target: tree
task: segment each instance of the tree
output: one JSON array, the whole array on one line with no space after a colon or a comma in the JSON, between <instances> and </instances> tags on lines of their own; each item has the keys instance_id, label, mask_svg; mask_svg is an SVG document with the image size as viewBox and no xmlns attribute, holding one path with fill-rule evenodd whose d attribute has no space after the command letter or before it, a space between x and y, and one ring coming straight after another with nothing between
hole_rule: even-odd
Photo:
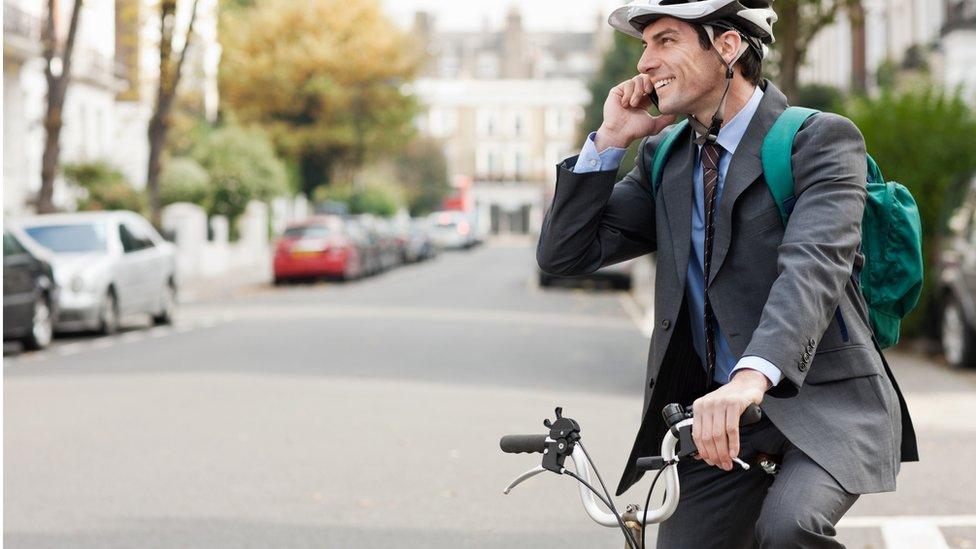
<instances>
[{"instance_id":1,"label":"tree","mask_svg":"<svg viewBox=\"0 0 976 549\"><path fill-rule=\"evenodd\" d=\"M174 54L174 43L176 39L177 16L177 0L160 0L159 5L160 12L159 77L155 109L149 123L148 134L150 148L147 172L147 187L152 221L157 227L161 226L160 210L161 206L159 184L162 156L170 123L169 118L185 59L190 46L199 0L193 0L190 16L182 48L178 54Z\"/></svg>"},{"instance_id":2,"label":"tree","mask_svg":"<svg viewBox=\"0 0 976 549\"><path fill-rule=\"evenodd\" d=\"M78 208L83 211L98 210L127 210L145 214L146 201L144 194L132 187L120 171L103 162L70 164L64 167L64 174L67 180L82 190L84 195L78 202Z\"/></svg>"},{"instance_id":3,"label":"tree","mask_svg":"<svg viewBox=\"0 0 976 549\"><path fill-rule=\"evenodd\" d=\"M68 31L60 56L57 52L59 43L55 22L57 18L57 0L48 0L48 6L45 25L42 31L43 58L45 62L44 73L47 86L46 111L43 123L45 131L45 141L42 159L41 185L37 200L37 209L39 213L49 213L54 211L53 198L54 181L59 163L60 151L60 134L63 123L63 107L70 78L72 57L83 0L74 0Z\"/></svg>"},{"instance_id":4,"label":"tree","mask_svg":"<svg viewBox=\"0 0 976 549\"><path fill-rule=\"evenodd\" d=\"M856 18L861 0L780 0L774 5L779 19L774 26L775 42L774 47L778 56L778 81L779 87L792 103L797 99L798 85L798 73L811 43L816 36L822 29L835 21L839 12L846 9L853 9Z\"/></svg>"},{"instance_id":5,"label":"tree","mask_svg":"<svg viewBox=\"0 0 976 549\"><path fill-rule=\"evenodd\" d=\"M286 191L286 174L284 164L276 157L271 142L261 130L243 128L236 126L227 126L205 134L193 148L191 156L206 172L210 180L210 189L205 204L209 214L227 216L232 223L245 209L250 200L268 200Z\"/></svg>"},{"instance_id":6,"label":"tree","mask_svg":"<svg viewBox=\"0 0 976 549\"><path fill-rule=\"evenodd\" d=\"M403 188L410 214L416 216L440 209L443 199L449 194L450 190L446 159L443 152L441 143L431 138L417 138L412 141L393 160L397 179Z\"/></svg>"},{"instance_id":7,"label":"tree","mask_svg":"<svg viewBox=\"0 0 976 549\"><path fill-rule=\"evenodd\" d=\"M210 177L206 170L196 161L191 158L183 157L173 157L166 164L162 170L160 182L160 198L163 205L179 202L187 202L206 206L211 190Z\"/></svg>"},{"instance_id":8,"label":"tree","mask_svg":"<svg viewBox=\"0 0 976 549\"><path fill-rule=\"evenodd\" d=\"M868 151L878 163L886 179L899 181L909 188L918 204L921 217L925 266L923 290L918 306L903 324L903 333L907 335L932 335L932 327L938 326L932 305L941 243L949 215L961 198L967 183L976 171L976 115L957 94L951 95L930 86L899 91L887 89L876 99L856 98L849 103L845 113L858 127L864 136Z\"/></svg>"},{"instance_id":9,"label":"tree","mask_svg":"<svg viewBox=\"0 0 976 549\"><path fill-rule=\"evenodd\" d=\"M582 143L590 132L597 130L603 121L603 106L610 89L625 80L634 77L637 73L637 63L642 53L642 47L640 41L619 32L613 32L613 45L605 52L600 68L588 84L588 88L591 98L584 111L584 118L579 129L579 142ZM633 163L639 141L631 145L621 164L623 168L629 170Z\"/></svg>"},{"instance_id":10,"label":"tree","mask_svg":"<svg viewBox=\"0 0 976 549\"><path fill-rule=\"evenodd\" d=\"M414 131L411 123L417 108L416 101L402 91L400 85L414 75L420 65L415 46L382 13L376 0L266 0L248 8L236 8L233 17L222 17L223 52L220 75L223 105L247 123L257 123L269 130L279 150L298 164L307 196L317 186L328 182L337 166L358 169L369 160L394 151L408 141Z\"/></svg>"}]
</instances>

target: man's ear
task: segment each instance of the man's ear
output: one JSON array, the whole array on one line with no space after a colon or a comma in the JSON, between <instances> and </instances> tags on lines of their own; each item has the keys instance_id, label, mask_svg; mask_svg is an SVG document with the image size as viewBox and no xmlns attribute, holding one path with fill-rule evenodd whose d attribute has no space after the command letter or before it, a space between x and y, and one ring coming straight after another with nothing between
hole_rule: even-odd
<instances>
[{"instance_id":1,"label":"man's ear","mask_svg":"<svg viewBox=\"0 0 976 549\"><path fill-rule=\"evenodd\" d=\"M723 58L727 63L731 63L739 57L740 49L742 45L742 38L737 31L730 30L723 33L716 38L716 45Z\"/></svg>"}]
</instances>

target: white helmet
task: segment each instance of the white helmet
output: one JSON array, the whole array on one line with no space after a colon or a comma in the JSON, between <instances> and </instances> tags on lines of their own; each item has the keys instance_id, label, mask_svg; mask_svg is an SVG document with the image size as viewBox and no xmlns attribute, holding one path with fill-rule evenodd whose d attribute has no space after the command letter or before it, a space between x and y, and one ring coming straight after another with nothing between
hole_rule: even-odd
<instances>
[{"instance_id":1,"label":"white helmet","mask_svg":"<svg viewBox=\"0 0 976 549\"><path fill-rule=\"evenodd\" d=\"M629 3L616 9L610 14L608 23L617 30L640 39L644 28L649 24L662 17L671 17L693 23L738 31L762 59L766 57L768 50L767 45L774 42L772 25L779 19L770 6L770 0L634 0Z\"/></svg>"}]
</instances>

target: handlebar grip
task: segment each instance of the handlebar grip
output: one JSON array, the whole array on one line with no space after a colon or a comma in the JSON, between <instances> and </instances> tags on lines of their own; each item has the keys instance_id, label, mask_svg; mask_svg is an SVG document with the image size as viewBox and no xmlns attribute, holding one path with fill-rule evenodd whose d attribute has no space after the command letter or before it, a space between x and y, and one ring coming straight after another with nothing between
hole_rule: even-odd
<instances>
[{"instance_id":1,"label":"handlebar grip","mask_svg":"<svg viewBox=\"0 0 976 549\"><path fill-rule=\"evenodd\" d=\"M506 453L542 453L545 448L545 442L548 435L506 435L501 438L500 443L501 450Z\"/></svg>"},{"instance_id":2,"label":"handlebar grip","mask_svg":"<svg viewBox=\"0 0 976 549\"><path fill-rule=\"evenodd\" d=\"M750 425L756 423L762 419L762 412L759 406L755 404L750 404L743 412L740 418L740 426Z\"/></svg>"}]
</instances>

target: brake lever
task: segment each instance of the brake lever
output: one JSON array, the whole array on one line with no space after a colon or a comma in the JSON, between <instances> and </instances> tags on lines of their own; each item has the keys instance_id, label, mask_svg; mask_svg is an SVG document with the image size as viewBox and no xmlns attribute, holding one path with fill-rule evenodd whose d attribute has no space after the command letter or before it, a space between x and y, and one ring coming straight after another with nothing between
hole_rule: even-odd
<instances>
[{"instance_id":1,"label":"brake lever","mask_svg":"<svg viewBox=\"0 0 976 549\"><path fill-rule=\"evenodd\" d=\"M508 487L503 490L503 494L507 495L516 486L534 476L546 471L547 469L540 465L525 472L520 475L508 485Z\"/></svg>"}]
</instances>

